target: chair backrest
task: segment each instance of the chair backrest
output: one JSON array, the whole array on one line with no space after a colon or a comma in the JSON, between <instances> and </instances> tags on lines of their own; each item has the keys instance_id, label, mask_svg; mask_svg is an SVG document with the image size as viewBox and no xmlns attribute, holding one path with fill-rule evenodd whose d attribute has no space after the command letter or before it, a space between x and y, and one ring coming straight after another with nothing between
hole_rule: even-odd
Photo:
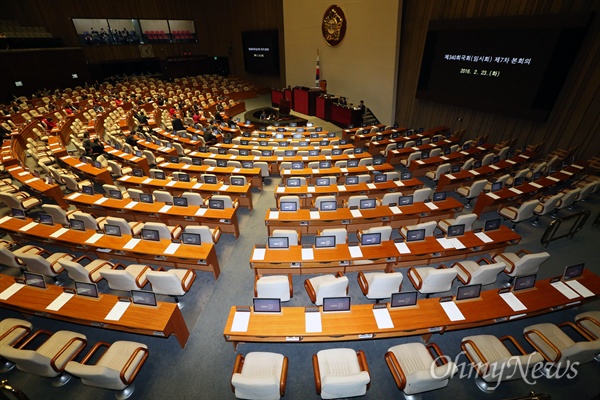
<instances>
[{"instance_id":1,"label":"chair backrest","mask_svg":"<svg viewBox=\"0 0 600 400\"><path fill-rule=\"evenodd\" d=\"M0 246L0 265L6 266L14 268L21 269L22 267L17 261L17 259L14 253L12 252L7 248L3 246Z\"/></svg>"},{"instance_id":2,"label":"chair backrest","mask_svg":"<svg viewBox=\"0 0 600 400\"><path fill-rule=\"evenodd\" d=\"M556 208L561 209L569 207L573 204L575 200L581 191L581 189L580 188L576 188L571 190L564 194L564 195L560 200L559 204L557 204Z\"/></svg>"},{"instance_id":3,"label":"chair backrest","mask_svg":"<svg viewBox=\"0 0 600 400\"><path fill-rule=\"evenodd\" d=\"M437 222L434 220L435 221L430 221L421 223L411 226L404 227L402 228L403 232L408 231L406 230L421 229L425 229L425 236L433 236L435 230L437 226Z\"/></svg>"},{"instance_id":4,"label":"chair backrest","mask_svg":"<svg viewBox=\"0 0 600 400\"><path fill-rule=\"evenodd\" d=\"M358 175L358 182L361 183L367 183L371 182L371 175L369 174L362 174Z\"/></svg>"},{"instance_id":5,"label":"chair backrest","mask_svg":"<svg viewBox=\"0 0 600 400\"><path fill-rule=\"evenodd\" d=\"M353 195L355 196L350 196L348 200L348 207L359 207L361 199L362 200L370 198L366 195Z\"/></svg>"},{"instance_id":6,"label":"chair backrest","mask_svg":"<svg viewBox=\"0 0 600 400\"><path fill-rule=\"evenodd\" d=\"M514 223L529 219L529 218L533 217L533 212L535 208L539 203L540 200L534 199L526 202L522 203L517 212L516 218L511 221Z\"/></svg>"},{"instance_id":7,"label":"chair backrest","mask_svg":"<svg viewBox=\"0 0 600 400\"><path fill-rule=\"evenodd\" d=\"M150 177L154 179L156 177L156 173L159 172L165 173L161 170L156 168L153 168L149 170L149 173Z\"/></svg>"},{"instance_id":8,"label":"chair backrest","mask_svg":"<svg viewBox=\"0 0 600 400\"><path fill-rule=\"evenodd\" d=\"M416 151L412 153L411 153L408 158L406 162L406 167L409 167L412 161L419 160L421 159L421 151Z\"/></svg>"},{"instance_id":9,"label":"chair backrest","mask_svg":"<svg viewBox=\"0 0 600 400\"><path fill-rule=\"evenodd\" d=\"M422 189L418 189L413 192L413 202L423 202L428 199L429 199L432 193L433 193L433 189L429 188L420 188Z\"/></svg>"},{"instance_id":10,"label":"chair backrest","mask_svg":"<svg viewBox=\"0 0 600 400\"><path fill-rule=\"evenodd\" d=\"M342 228L327 228L329 229L324 229L320 232L320 236L335 236L335 241L336 245L343 244L347 243L347 233L346 229Z\"/></svg>"},{"instance_id":11,"label":"chair backrest","mask_svg":"<svg viewBox=\"0 0 600 400\"><path fill-rule=\"evenodd\" d=\"M392 203L394 203L398 206L399 197L403 195L402 194L401 192L393 192L389 193L385 193L382 198L381 203L384 206L388 206Z\"/></svg>"},{"instance_id":12,"label":"chair backrest","mask_svg":"<svg viewBox=\"0 0 600 400\"><path fill-rule=\"evenodd\" d=\"M481 180L475 181L471 186L469 190L468 196L465 196L470 199L480 196L478 195L483 191L485 187L488 182L485 178Z\"/></svg>"},{"instance_id":13,"label":"chair backrest","mask_svg":"<svg viewBox=\"0 0 600 400\"><path fill-rule=\"evenodd\" d=\"M272 231L272 236L277 237L284 237L288 238L288 242L290 246L297 246L299 243L298 232L294 230L282 229L276 229Z\"/></svg>"},{"instance_id":14,"label":"chair backrest","mask_svg":"<svg viewBox=\"0 0 600 400\"><path fill-rule=\"evenodd\" d=\"M227 164L227 167L237 168L241 168L242 166L240 161L232 160L228 160L226 166Z\"/></svg>"},{"instance_id":15,"label":"chair backrest","mask_svg":"<svg viewBox=\"0 0 600 400\"><path fill-rule=\"evenodd\" d=\"M487 264L482 265L471 273L471 279L469 284L480 284L485 285L490 284L496 281L498 274L507 266L502 261L497 263Z\"/></svg>"},{"instance_id":16,"label":"chair backrest","mask_svg":"<svg viewBox=\"0 0 600 400\"><path fill-rule=\"evenodd\" d=\"M280 197L279 202L280 205L282 201L283 202L288 202L292 203L292 202L296 204L296 210L299 210L300 208L300 201L299 196L293 195L288 195Z\"/></svg>"},{"instance_id":17,"label":"chair backrest","mask_svg":"<svg viewBox=\"0 0 600 400\"><path fill-rule=\"evenodd\" d=\"M345 275L340 277L334 277L333 279L329 279L321 281L315 289L316 295L316 305L322 305L323 301L323 298L332 297L339 297L346 296L349 281Z\"/></svg>"},{"instance_id":18,"label":"chair backrest","mask_svg":"<svg viewBox=\"0 0 600 400\"><path fill-rule=\"evenodd\" d=\"M494 153L489 153L485 155L482 160L482 166L488 165L492 163L494 157Z\"/></svg>"},{"instance_id":19,"label":"chair backrest","mask_svg":"<svg viewBox=\"0 0 600 400\"><path fill-rule=\"evenodd\" d=\"M394 171L386 171L388 172L383 172L384 176L385 174L387 178L385 179L388 181L396 181L400 180L400 175L398 172Z\"/></svg>"},{"instance_id":20,"label":"chair backrest","mask_svg":"<svg viewBox=\"0 0 600 400\"><path fill-rule=\"evenodd\" d=\"M100 269L100 275L107 281L108 285L112 290L123 291L138 290L139 288L136 282L136 277L130 273L126 270L118 269Z\"/></svg>"},{"instance_id":21,"label":"chair backrest","mask_svg":"<svg viewBox=\"0 0 600 400\"><path fill-rule=\"evenodd\" d=\"M96 230L100 230L98 224L96 220L91 214L80 211L75 211L75 212L71 214L70 219L76 219L83 220L86 229Z\"/></svg>"},{"instance_id":22,"label":"chair backrest","mask_svg":"<svg viewBox=\"0 0 600 400\"><path fill-rule=\"evenodd\" d=\"M451 167L451 164L449 163L445 163L438 166L435 171L435 175L433 179L434 180L439 180L440 176L449 172Z\"/></svg>"},{"instance_id":23,"label":"chair backrest","mask_svg":"<svg viewBox=\"0 0 600 400\"><path fill-rule=\"evenodd\" d=\"M328 195L324 196L318 196L315 200L315 208L319 209L320 211L320 206L321 202L326 201L337 201L336 196L331 195Z\"/></svg>"},{"instance_id":24,"label":"chair backrest","mask_svg":"<svg viewBox=\"0 0 600 400\"><path fill-rule=\"evenodd\" d=\"M400 291L400 286L403 279L403 274L399 272L386 273L382 272L374 272L376 273L367 274L368 286L368 292L365 296L370 299L378 299L389 298L392 294Z\"/></svg>"},{"instance_id":25,"label":"chair backrest","mask_svg":"<svg viewBox=\"0 0 600 400\"><path fill-rule=\"evenodd\" d=\"M178 274L176 270L169 270L165 271L149 271L145 274L152 285L152 291L158 294L177 296L184 295L186 292L182 284L182 279L183 275Z\"/></svg>"},{"instance_id":26,"label":"chair backrest","mask_svg":"<svg viewBox=\"0 0 600 400\"><path fill-rule=\"evenodd\" d=\"M199 193L193 192L183 192L181 196L187 199L188 206L200 206L204 204L203 198L202 197Z\"/></svg>"},{"instance_id":27,"label":"chair backrest","mask_svg":"<svg viewBox=\"0 0 600 400\"><path fill-rule=\"evenodd\" d=\"M453 225L457 225L464 224L465 226L465 233L466 231L470 231L472 230L472 226L475 221L478 217L476 213L469 213L471 214L466 214L460 215L456 217L453 223Z\"/></svg>"},{"instance_id":28,"label":"chair backrest","mask_svg":"<svg viewBox=\"0 0 600 400\"><path fill-rule=\"evenodd\" d=\"M282 301L290 301L290 288L288 276L282 275L270 275L268 276L263 276L256 280L255 285L257 297L266 298L278 298Z\"/></svg>"},{"instance_id":29,"label":"chair backrest","mask_svg":"<svg viewBox=\"0 0 600 400\"><path fill-rule=\"evenodd\" d=\"M560 200L563 196L563 193L560 192L549 198L544 202L540 202L536 207L533 212L538 215L545 215L553 211Z\"/></svg>"},{"instance_id":30,"label":"chair backrest","mask_svg":"<svg viewBox=\"0 0 600 400\"><path fill-rule=\"evenodd\" d=\"M144 192L142 190L134 188L127 188L127 193L128 193L130 198L135 200L139 200L140 198L140 194L143 194Z\"/></svg>"},{"instance_id":31,"label":"chair backrest","mask_svg":"<svg viewBox=\"0 0 600 400\"><path fill-rule=\"evenodd\" d=\"M373 158L371 157L366 157L368 158L363 158L359 160L359 166L372 166L373 164Z\"/></svg>"},{"instance_id":32,"label":"chair backrest","mask_svg":"<svg viewBox=\"0 0 600 400\"><path fill-rule=\"evenodd\" d=\"M386 241L390 240L392 231L392 227L388 225L386 226L382 226L372 227L368 229L363 231L363 234L374 233L381 233L381 241Z\"/></svg>"},{"instance_id":33,"label":"chair backrest","mask_svg":"<svg viewBox=\"0 0 600 400\"><path fill-rule=\"evenodd\" d=\"M87 270L79 263L71 260L58 260L59 264L67 271L69 278L75 281L80 281L89 283L93 283L89 278L89 274Z\"/></svg>"},{"instance_id":34,"label":"chair backrest","mask_svg":"<svg viewBox=\"0 0 600 400\"><path fill-rule=\"evenodd\" d=\"M54 222L59 224L66 225L70 225L67 219L66 212L59 206L51 204L43 204L42 207L45 212L51 215Z\"/></svg>"},{"instance_id":35,"label":"chair backrest","mask_svg":"<svg viewBox=\"0 0 600 400\"><path fill-rule=\"evenodd\" d=\"M203 165L205 165L215 167L217 166L217 164L216 160L212 159L205 159L202 161Z\"/></svg>"},{"instance_id":36,"label":"chair backrest","mask_svg":"<svg viewBox=\"0 0 600 400\"><path fill-rule=\"evenodd\" d=\"M174 202L173 201L173 197L171 193L166 191L158 190L154 190L153 193L154 197L157 202L170 203Z\"/></svg>"},{"instance_id":37,"label":"chair backrest","mask_svg":"<svg viewBox=\"0 0 600 400\"><path fill-rule=\"evenodd\" d=\"M205 243L214 244L212 233L208 226L200 225L188 225L183 231L187 233L192 233L200 235L201 243Z\"/></svg>"},{"instance_id":38,"label":"chair backrest","mask_svg":"<svg viewBox=\"0 0 600 400\"><path fill-rule=\"evenodd\" d=\"M216 195L216 194L211 196L211 200L222 200L224 205L224 207L225 209L232 208L234 207L233 202L230 196L226 195Z\"/></svg>"},{"instance_id":39,"label":"chair backrest","mask_svg":"<svg viewBox=\"0 0 600 400\"><path fill-rule=\"evenodd\" d=\"M457 271L452 268L442 269L433 269L432 269L425 279L423 281L420 291L422 293L432 293L443 292L447 291L451 289L453 280L456 279Z\"/></svg>"},{"instance_id":40,"label":"chair backrest","mask_svg":"<svg viewBox=\"0 0 600 400\"><path fill-rule=\"evenodd\" d=\"M441 155L442 151L442 149L438 147L433 149L430 152L430 158L436 157Z\"/></svg>"},{"instance_id":41,"label":"chair backrest","mask_svg":"<svg viewBox=\"0 0 600 400\"><path fill-rule=\"evenodd\" d=\"M539 253L535 253L527 254L520 258L515 264L515 268L510 275L514 277L529 275L537 273L539 266L549 258L550 254L546 252Z\"/></svg>"},{"instance_id":42,"label":"chair backrest","mask_svg":"<svg viewBox=\"0 0 600 400\"><path fill-rule=\"evenodd\" d=\"M161 239L171 240L172 238L171 232L169 228L166 224L157 222L148 222L144 223L144 229L148 229L155 230L158 232L160 240Z\"/></svg>"},{"instance_id":43,"label":"chair backrest","mask_svg":"<svg viewBox=\"0 0 600 400\"><path fill-rule=\"evenodd\" d=\"M0 201L2 201L6 203L9 209L10 208L17 208L23 210L25 210L24 209L20 201L13 194L9 193L0 193Z\"/></svg>"},{"instance_id":44,"label":"chair backrest","mask_svg":"<svg viewBox=\"0 0 600 400\"><path fill-rule=\"evenodd\" d=\"M23 261L26 265L26 269L31 272L41 274L45 276L53 277L58 275L52 271L49 261L43 257L39 255L29 253L31 254L23 254L19 255L19 259Z\"/></svg>"},{"instance_id":45,"label":"chair backrest","mask_svg":"<svg viewBox=\"0 0 600 400\"><path fill-rule=\"evenodd\" d=\"M105 219L106 224L119 226L122 235L133 235L133 233L131 227L127 221L123 218L109 216Z\"/></svg>"},{"instance_id":46,"label":"chair backrest","mask_svg":"<svg viewBox=\"0 0 600 400\"><path fill-rule=\"evenodd\" d=\"M261 175L262 177L266 177L269 176L269 171L268 164L265 162L255 162L254 165L255 168L260 168L261 170Z\"/></svg>"},{"instance_id":47,"label":"chair backrest","mask_svg":"<svg viewBox=\"0 0 600 400\"><path fill-rule=\"evenodd\" d=\"M473 159L475 158L468 158L470 159L466 160L461 168L463 170L469 170L472 166L475 160Z\"/></svg>"}]
</instances>

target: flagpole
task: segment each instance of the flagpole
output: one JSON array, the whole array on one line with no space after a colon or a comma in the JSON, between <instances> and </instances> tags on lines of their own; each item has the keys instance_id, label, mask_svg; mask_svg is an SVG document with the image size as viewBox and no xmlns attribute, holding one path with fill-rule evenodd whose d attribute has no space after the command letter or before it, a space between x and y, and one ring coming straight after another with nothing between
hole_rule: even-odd
<instances>
[{"instance_id":1,"label":"flagpole","mask_svg":"<svg viewBox=\"0 0 600 400\"><path fill-rule=\"evenodd\" d=\"M320 68L319 55L319 51L317 48L317 52L316 69L316 74L315 83L315 87L319 87L320 75Z\"/></svg>"}]
</instances>

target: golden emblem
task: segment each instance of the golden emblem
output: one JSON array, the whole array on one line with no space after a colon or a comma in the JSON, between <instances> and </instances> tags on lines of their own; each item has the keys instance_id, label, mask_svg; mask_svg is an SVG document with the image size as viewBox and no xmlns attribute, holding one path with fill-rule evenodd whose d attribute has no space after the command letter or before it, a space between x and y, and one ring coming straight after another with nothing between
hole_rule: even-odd
<instances>
[{"instance_id":1,"label":"golden emblem","mask_svg":"<svg viewBox=\"0 0 600 400\"><path fill-rule=\"evenodd\" d=\"M344 13L340 7L336 5L331 5L326 11L323 18L322 27L322 36L329 45L334 47L339 45L344 38L346 32L347 22Z\"/></svg>"}]
</instances>

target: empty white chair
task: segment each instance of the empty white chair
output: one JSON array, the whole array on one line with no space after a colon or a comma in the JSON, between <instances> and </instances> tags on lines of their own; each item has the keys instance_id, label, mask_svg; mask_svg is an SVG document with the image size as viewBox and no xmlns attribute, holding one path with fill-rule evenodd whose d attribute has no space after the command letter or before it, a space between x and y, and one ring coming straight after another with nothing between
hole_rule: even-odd
<instances>
[{"instance_id":1,"label":"empty white chair","mask_svg":"<svg viewBox=\"0 0 600 400\"><path fill-rule=\"evenodd\" d=\"M380 233L381 235L381 241L387 241L391 239L392 230L393 230L391 226L387 225L388 226L382 226L372 227L368 229L363 231L359 230L357 231L357 235L359 242L361 239L362 235L366 234L375 233Z\"/></svg>"},{"instance_id":2,"label":"empty white chair","mask_svg":"<svg viewBox=\"0 0 600 400\"><path fill-rule=\"evenodd\" d=\"M272 236L277 237L284 237L288 238L288 242L289 246L296 246L300 243L301 239L300 235L297 231L293 230L283 229L276 229L272 231Z\"/></svg>"},{"instance_id":3,"label":"empty white chair","mask_svg":"<svg viewBox=\"0 0 600 400\"><path fill-rule=\"evenodd\" d=\"M126 167L122 166L118 163L117 162L112 160L108 160L107 163L108 164L108 168L112 176L116 177L120 177L126 175L128 175L132 173L132 168L130 167Z\"/></svg>"},{"instance_id":4,"label":"empty white chair","mask_svg":"<svg viewBox=\"0 0 600 400\"><path fill-rule=\"evenodd\" d=\"M581 191L581 188L576 188L566 192L556 205L554 214L553 215L557 214L559 210L561 210L565 208L572 209L573 204Z\"/></svg>"},{"instance_id":5,"label":"empty white chair","mask_svg":"<svg viewBox=\"0 0 600 400\"><path fill-rule=\"evenodd\" d=\"M506 182L506 186L512 187L514 185L514 181L519 178L524 178L529 171L528 167L523 169L519 170L515 175L508 178Z\"/></svg>"},{"instance_id":6,"label":"empty white chair","mask_svg":"<svg viewBox=\"0 0 600 400\"><path fill-rule=\"evenodd\" d=\"M131 264L123 269L104 269L100 270L100 274L107 282L111 290L122 291L140 290L149 282L146 276L147 272L152 270L149 266L138 264Z\"/></svg>"},{"instance_id":7,"label":"empty white chair","mask_svg":"<svg viewBox=\"0 0 600 400\"><path fill-rule=\"evenodd\" d=\"M69 261L75 259L72 255L64 253L50 253L44 250L39 254L29 253L21 253L18 258L24 263L27 270L31 272L40 274L52 278L55 282L57 277L64 269L59 263L59 261L64 260Z\"/></svg>"},{"instance_id":8,"label":"empty white chair","mask_svg":"<svg viewBox=\"0 0 600 400\"><path fill-rule=\"evenodd\" d=\"M102 278L100 271L104 269L113 269L116 267L111 262L100 259L93 259L85 255L73 260L62 259L57 261L67 272L70 279L77 281L89 283L98 283ZM85 264L81 261L88 260Z\"/></svg>"},{"instance_id":9,"label":"empty white chair","mask_svg":"<svg viewBox=\"0 0 600 400\"><path fill-rule=\"evenodd\" d=\"M287 195L285 196L281 196L279 199L279 209L281 209L281 206L280 206L282 202L287 203L294 203L295 205L295 209L298 210L300 209L300 201L299 196L293 195Z\"/></svg>"},{"instance_id":10,"label":"empty white chair","mask_svg":"<svg viewBox=\"0 0 600 400\"><path fill-rule=\"evenodd\" d=\"M400 179L400 175L398 172L394 171L387 171L382 174L386 176L386 181L399 181Z\"/></svg>"},{"instance_id":11,"label":"empty white chair","mask_svg":"<svg viewBox=\"0 0 600 400\"><path fill-rule=\"evenodd\" d=\"M421 151L416 151L412 153L411 153L407 159L404 159L399 162L404 166L408 168L411 164L413 161L420 160L421 158Z\"/></svg>"},{"instance_id":12,"label":"empty white chair","mask_svg":"<svg viewBox=\"0 0 600 400\"><path fill-rule=\"evenodd\" d=\"M68 217L73 214L74 210L66 211L59 206L52 204L43 204L42 209L48 214L52 216L52 219L55 224L60 224L64 226L69 226Z\"/></svg>"},{"instance_id":13,"label":"empty white chair","mask_svg":"<svg viewBox=\"0 0 600 400\"><path fill-rule=\"evenodd\" d=\"M175 240L181 235L182 229L181 225L169 226L163 223L157 222L147 222L143 224L143 229L153 230L158 232L159 238L162 240Z\"/></svg>"},{"instance_id":14,"label":"empty white chair","mask_svg":"<svg viewBox=\"0 0 600 400\"><path fill-rule=\"evenodd\" d=\"M342 228L327 228L325 229L324 229L317 234L320 236L334 236L336 245L343 244L347 243L347 233L346 229Z\"/></svg>"},{"instance_id":15,"label":"empty white chair","mask_svg":"<svg viewBox=\"0 0 600 400\"><path fill-rule=\"evenodd\" d=\"M190 289L196 277L195 271L191 269L186 270L174 268L167 270L155 270L147 271L146 276L152 286L152 291L158 294L171 296L175 298L176 303L180 303L178 297L186 294Z\"/></svg>"},{"instance_id":16,"label":"empty white chair","mask_svg":"<svg viewBox=\"0 0 600 400\"><path fill-rule=\"evenodd\" d=\"M18 269L20 270L24 268L24 263L18 259L21 254L41 254L44 250L38 247L30 245L23 246L17 249L11 249L12 246L7 242L3 242L0 248L0 265Z\"/></svg>"},{"instance_id":17,"label":"empty white chair","mask_svg":"<svg viewBox=\"0 0 600 400\"><path fill-rule=\"evenodd\" d=\"M456 192L461 196L467 199L467 203L465 204L465 208L470 208L471 206L470 204L471 200L478 197L480 193L482 193L485 187L489 182L484 179L483 180L479 180L472 183L471 186L461 186L456 189Z\"/></svg>"},{"instance_id":18,"label":"empty white chair","mask_svg":"<svg viewBox=\"0 0 600 400\"><path fill-rule=\"evenodd\" d=\"M250 352L245 357L241 354L237 355L231 378L231 386L236 398L240 399L273 400L277 400L284 396L286 387L288 366L288 358L280 354L268 352Z\"/></svg>"},{"instance_id":19,"label":"empty white chair","mask_svg":"<svg viewBox=\"0 0 600 400\"><path fill-rule=\"evenodd\" d=\"M390 347L385 355L385 360L397 386L404 394L405 398L409 399L413 398L418 399L418 395L421 393L439 389L446 387L450 378L459 370L453 361L447 361L438 346L433 343L426 345L419 343L407 343ZM437 364L438 359L443 365ZM430 351L436 353L431 355Z\"/></svg>"},{"instance_id":20,"label":"empty white chair","mask_svg":"<svg viewBox=\"0 0 600 400\"><path fill-rule=\"evenodd\" d=\"M359 174L361 175L357 175L359 184L360 183L369 183L373 180L372 179L370 174Z\"/></svg>"},{"instance_id":21,"label":"empty white chair","mask_svg":"<svg viewBox=\"0 0 600 400\"><path fill-rule=\"evenodd\" d=\"M347 348L338 348L322 350L313 356L313 365L316 390L322 399L334 399L359 396L364 395L369 387L370 381L370 374L366 358L362 350L357 351Z\"/></svg>"},{"instance_id":22,"label":"empty white chair","mask_svg":"<svg viewBox=\"0 0 600 400\"><path fill-rule=\"evenodd\" d=\"M335 275L330 274L317 276L316 277L305 280L304 285L310 299L315 305L322 305L324 297L337 297L346 296L348 292L348 278L339 272Z\"/></svg>"},{"instance_id":23,"label":"empty white chair","mask_svg":"<svg viewBox=\"0 0 600 400\"><path fill-rule=\"evenodd\" d=\"M393 192L389 193L385 193L382 198L381 201L381 205L384 206L389 206L392 204L398 205L399 199L399 197L403 195L402 194L401 192Z\"/></svg>"},{"instance_id":24,"label":"empty white chair","mask_svg":"<svg viewBox=\"0 0 600 400\"><path fill-rule=\"evenodd\" d=\"M140 233L144 225L142 222L137 221L133 221L129 222L123 218L108 216L104 221L104 227L106 224L111 225L115 225L119 227L122 235L138 236Z\"/></svg>"},{"instance_id":25,"label":"empty white chair","mask_svg":"<svg viewBox=\"0 0 600 400\"><path fill-rule=\"evenodd\" d=\"M140 195L144 193L142 190L134 188L127 188L127 192L129 196L130 199L138 201L140 200Z\"/></svg>"},{"instance_id":26,"label":"empty white chair","mask_svg":"<svg viewBox=\"0 0 600 400\"><path fill-rule=\"evenodd\" d=\"M225 209L236 208L236 210L239 206L239 201L238 199L234 200L233 201L229 195L222 195L214 194L216 195L212 195L210 199L213 200L222 200Z\"/></svg>"},{"instance_id":27,"label":"empty white chair","mask_svg":"<svg viewBox=\"0 0 600 400\"><path fill-rule=\"evenodd\" d=\"M495 282L499 273L505 268L505 264L502 262L491 263L488 259L482 258L477 261L465 260L454 263L451 267L457 269L457 277L463 284L468 285L480 284L485 285L491 284Z\"/></svg>"},{"instance_id":28,"label":"empty white chair","mask_svg":"<svg viewBox=\"0 0 600 400\"><path fill-rule=\"evenodd\" d=\"M455 218L451 219L443 219L438 222L438 226L443 232L447 232L449 226L454 225L458 225L465 224L465 232L472 230L472 226L477 218L477 214L472 213L470 214L462 214Z\"/></svg>"},{"instance_id":29,"label":"empty white chair","mask_svg":"<svg viewBox=\"0 0 600 400\"><path fill-rule=\"evenodd\" d=\"M4 345L11 346L18 342L30 333L32 328L32 324L28 321L20 319L14 318L4 318L0 323L0 347Z\"/></svg>"},{"instance_id":30,"label":"empty white chair","mask_svg":"<svg viewBox=\"0 0 600 400\"><path fill-rule=\"evenodd\" d=\"M406 238L407 233L409 230L424 229L425 229L425 237L432 236L434 235L435 227L436 229L437 225L436 221L427 221L429 222L418 223L420 224L404 226L400 228L399 232L402 237Z\"/></svg>"},{"instance_id":31,"label":"empty white chair","mask_svg":"<svg viewBox=\"0 0 600 400\"><path fill-rule=\"evenodd\" d=\"M254 293L254 297L265 298L278 298L283 302L289 301L293 295L292 279L291 274L286 275L271 275L259 277L255 276Z\"/></svg>"},{"instance_id":32,"label":"empty white chair","mask_svg":"<svg viewBox=\"0 0 600 400\"><path fill-rule=\"evenodd\" d=\"M129 194L125 191L122 191L120 188L115 185L109 184L104 184L102 185L104 192L108 195L109 195L111 191L116 191L121 193L122 198L129 198ZM81 185L84 186L88 186L86 185Z\"/></svg>"},{"instance_id":33,"label":"empty white chair","mask_svg":"<svg viewBox=\"0 0 600 400\"><path fill-rule=\"evenodd\" d=\"M93 214L85 213L77 210L71 214L69 219L76 219L84 221L85 228L91 230L95 230L97 231L102 230L106 220L106 217L97 217Z\"/></svg>"},{"instance_id":34,"label":"empty white chair","mask_svg":"<svg viewBox=\"0 0 600 400\"><path fill-rule=\"evenodd\" d=\"M326 195L328 196L318 196L314 201L313 207L318 209L319 211L321 208L321 204L322 202L331 201L336 201L337 203L337 199L336 196L330 195Z\"/></svg>"},{"instance_id":35,"label":"empty white chair","mask_svg":"<svg viewBox=\"0 0 600 400\"><path fill-rule=\"evenodd\" d=\"M202 197L199 193L193 192L183 192L181 196L187 199L187 202L188 206L200 206L204 205L204 201Z\"/></svg>"},{"instance_id":36,"label":"empty white chair","mask_svg":"<svg viewBox=\"0 0 600 400\"><path fill-rule=\"evenodd\" d=\"M386 298L390 298L393 293L400 292L403 278L402 273L393 271L389 273L381 272L372 272L364 273L360 270L356 278L363 294L369 299L374 300L378 300Z\"/></svg>"},{"instance_id":37,"label":"empty white chair","mask_svg":"<svg viewBox=\"0 0 600 400\"><path fill-rule=\"evenodd\" d=\"M420 188L422 189L418 189L413 192L413 202L423 202L431 197L432 193L433 193L433 189L429 188Z\"/></svg>"},{"instance_id":38,"label":"empty white chair","mask_svg":"<svg viewBox=\"0 0 600 400\"><path fill-rule=\"evenodd\" d=\"M596 339L600 339L600 311L589 311L576 315L575 320L576 324L585 331L592 337Z\"/></svg>"},{"instance_id":39,"label":"empty white chair","mask_svg":"<svg viewBox=\"0 0 600 400\"><path fill-rule=\"evenodd\" d=\"M518 208L511 206L503 207L498 210L498 213L506 219L510 220L513 224L512 229L515 229L517 223L531 218L534 214L534 210L539 203L539 200L535 199L524 202Z\"/></svg>"},{"instance_id":40,"label":"empty white chair","mask_svg":"<svg viewBox=\"0 0 600 400\"><path fill-rule=\"evenodd\" d=\"M487 153L482 159L482 166L490 165L492 162L495 154L493 153Z\"/></svg>"},{"instance_id":41,"label":"empty white chair","mask_svg":"<svg viewBox=\"0 0 600 400\"><path fill-rule=\"evenodd\" d=\"M167 191L159 190L154 190L152 194L153 194L155 201L165 203L173 203L173 197L171 193Z\"/></svg>"},{"instance_id":42,"label":"empty white chair","mask_svg":"<svg viewBox=\"0 0 600 400\"><path fill-rule=\"evenodd\" d=\"M550 255L548 252L532 253L524 249L523 249L515 253L501 253L493 256L492 258L494 262L502 262L506 264L505 271L510 277L526 276L537 273L539 268L542 263L549 259Z\"/></svg>"},{"instance_id":43,"label":"empty white chair","mask_svg":"<svg viewBox=\"0 0 600 400\"><path fill-rule=\"evenodd\" d=\"M151 151L147 150L143 150L143 154L146 158L150 166L154 166L158 164L162 163L166 160L164 158L159 156L155 156Z\"/></svg>"},{"instance_id":44,"label":"empty white chair","mask_svg":"<svg viewBox=\"0 0 600 400\"><path fill-rule=\"evenodd\" d=\"M450 171L451 165L450 163L446 163L439 165L435 170L427 171L425 176L432 180L437 182L440 179L441 175L448 173Z\"/></svg>"},{"instance_id":45,"label":"empty white chair","mask_svg":"<svg viewBox=\"0 0 600 400\"><path fill-rule=\"evenodd\" d=\"M27 211L43 203L42 201L36 197L29 196L27 193L21 192L14 193L0 192L0 202L4 202L10 208L16 208L25 211Z\"/></svg>"},{"instance_id":46,"label":"empty white chair","mask_svg":"<svg viewBox=\"0 0 600 400\"><path fill-rule=\"evenodd\" d=\"M452 268L444 268L422 267L417 268L411 267L408 271L408 277L416 290L428 296L433 293L450 291L453 282L457 275L458 271Z\"/></svg>"},{"instance_id":47,"label":"empty white chair","mask_svg":"<svg viewBox=\"0 0 600 400\"><path fill-rule=\"evenodd\" d=\"M506 187L506 183L510 176L509 174L504 174L506 175L503 175L494 180L487 183L486 184L484 188L484 191L487 192L491 191L492 184L495 183L501 183L502 185L502 187Z\"/></svg>"},{"instance_id":48,"label":"empty white chair","mask_svg":"<svg viewBox=\"0 0 600 400\"><path fill-rule=\"evenodd\" d=\"M350 208L351 207L359 207L360 205L360 201L363 200L369 199L370 198L366 195L354 195L349 197L347 203L346 202L346 207Z\"/></svg>"},{"instance_id":49,"label":"empty white chair","mask_svg":"<svg viewBox=\"0 0 600 400\"><path fill-rule=\"evenodd\" d=\"M470 158L466 160L461 167L461 170L465 171L466 170L470 170L472 167L474 163L474 158ZM452 150L452 152L458 151L458 149L456 150ZM456 147L458 147L457 145Z\"/></svg>"},{"instance_id":50,"label":"empty white chair","mask_svg":"<svg viewBox=\"0 0 600 400\"><path fill-rule=\"evenodd\" d=\"M215 227L217 228L212 229L207 226L201 225L187 225L184 230L185 233L191 233L200 235L201 243L216 244L221 236L221 231L220 227Z\"/></svg>"},{"instance_id":51,"label":"empty white chair","mask_svg":"<svg viewBox=\"0 0 600 400\"><path fill-rule=\"evenodd\" d=\"M156 174L159 173L163 173L165 172L161 170L156 168L151 168L149 171L149 175L152 179L156 179Z\"/></svg>"}]
</instances>

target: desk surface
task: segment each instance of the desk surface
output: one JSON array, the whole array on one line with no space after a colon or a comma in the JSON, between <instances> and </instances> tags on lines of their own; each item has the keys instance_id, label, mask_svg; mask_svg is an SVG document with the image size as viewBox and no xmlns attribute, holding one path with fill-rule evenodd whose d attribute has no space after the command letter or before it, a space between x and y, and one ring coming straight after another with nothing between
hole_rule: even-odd
<instances>
[{"instance_id":1,"label":"desk surface","mask_svg":"<svg viewBox=\"0 0 600 400\"><path fill-rule=\"evenodd\" d=\"M176 335L178 341L183 349L189 336L189 332L177 304L160 302L157 307L147 307L131 304L118 321L112 321L104 319L118 301L118 296L107 294L101 294L99 299L91 299L80 296L74 296L57 311L52 311L45 308L63 293L63 288L53 285L48 285L47 289L36 288L23 285L21 289L6 300L0 300L0 306L22 312L92 326L146 335L168 337L172 334ZM0 275L0 293L15 283L14 278L6 275Z\"/></svg>"},{"instance_id":2,"label":"desk surface","mask_svg":"<svg viewBox=\"0 0 600 400\"><path fill-rule=\"evenodd\" d=\"M338 341L423 335L428 335L434 332L440 332L478 327L546 313L567 307L578 305L583 302L596 299L600 291L600 277L586 270L583 277L577 280L594 293L594 297L586 298L580 297L570 300L549 284L549 279L536 282L536 289L514 294L526 306L527 310L514 312L499 295L497 290L483 291L480 299L463 301L456 304L466 319L458 321L451 321L441 306L438 298L420 299L416 307L394 310L389 312L393 324L393 328L379 329L373 314L373 304L353 305L349 313L321 313L322 331L310 333L306 331L304 307L284 307L281 315L263 315L252 312L246 332L236 332L231 329L237 307L231 307L224 331L225 340L234 342L234 346L239 342L276 342L299 341L307 342Z\"/></svg>"}]
</instances>

